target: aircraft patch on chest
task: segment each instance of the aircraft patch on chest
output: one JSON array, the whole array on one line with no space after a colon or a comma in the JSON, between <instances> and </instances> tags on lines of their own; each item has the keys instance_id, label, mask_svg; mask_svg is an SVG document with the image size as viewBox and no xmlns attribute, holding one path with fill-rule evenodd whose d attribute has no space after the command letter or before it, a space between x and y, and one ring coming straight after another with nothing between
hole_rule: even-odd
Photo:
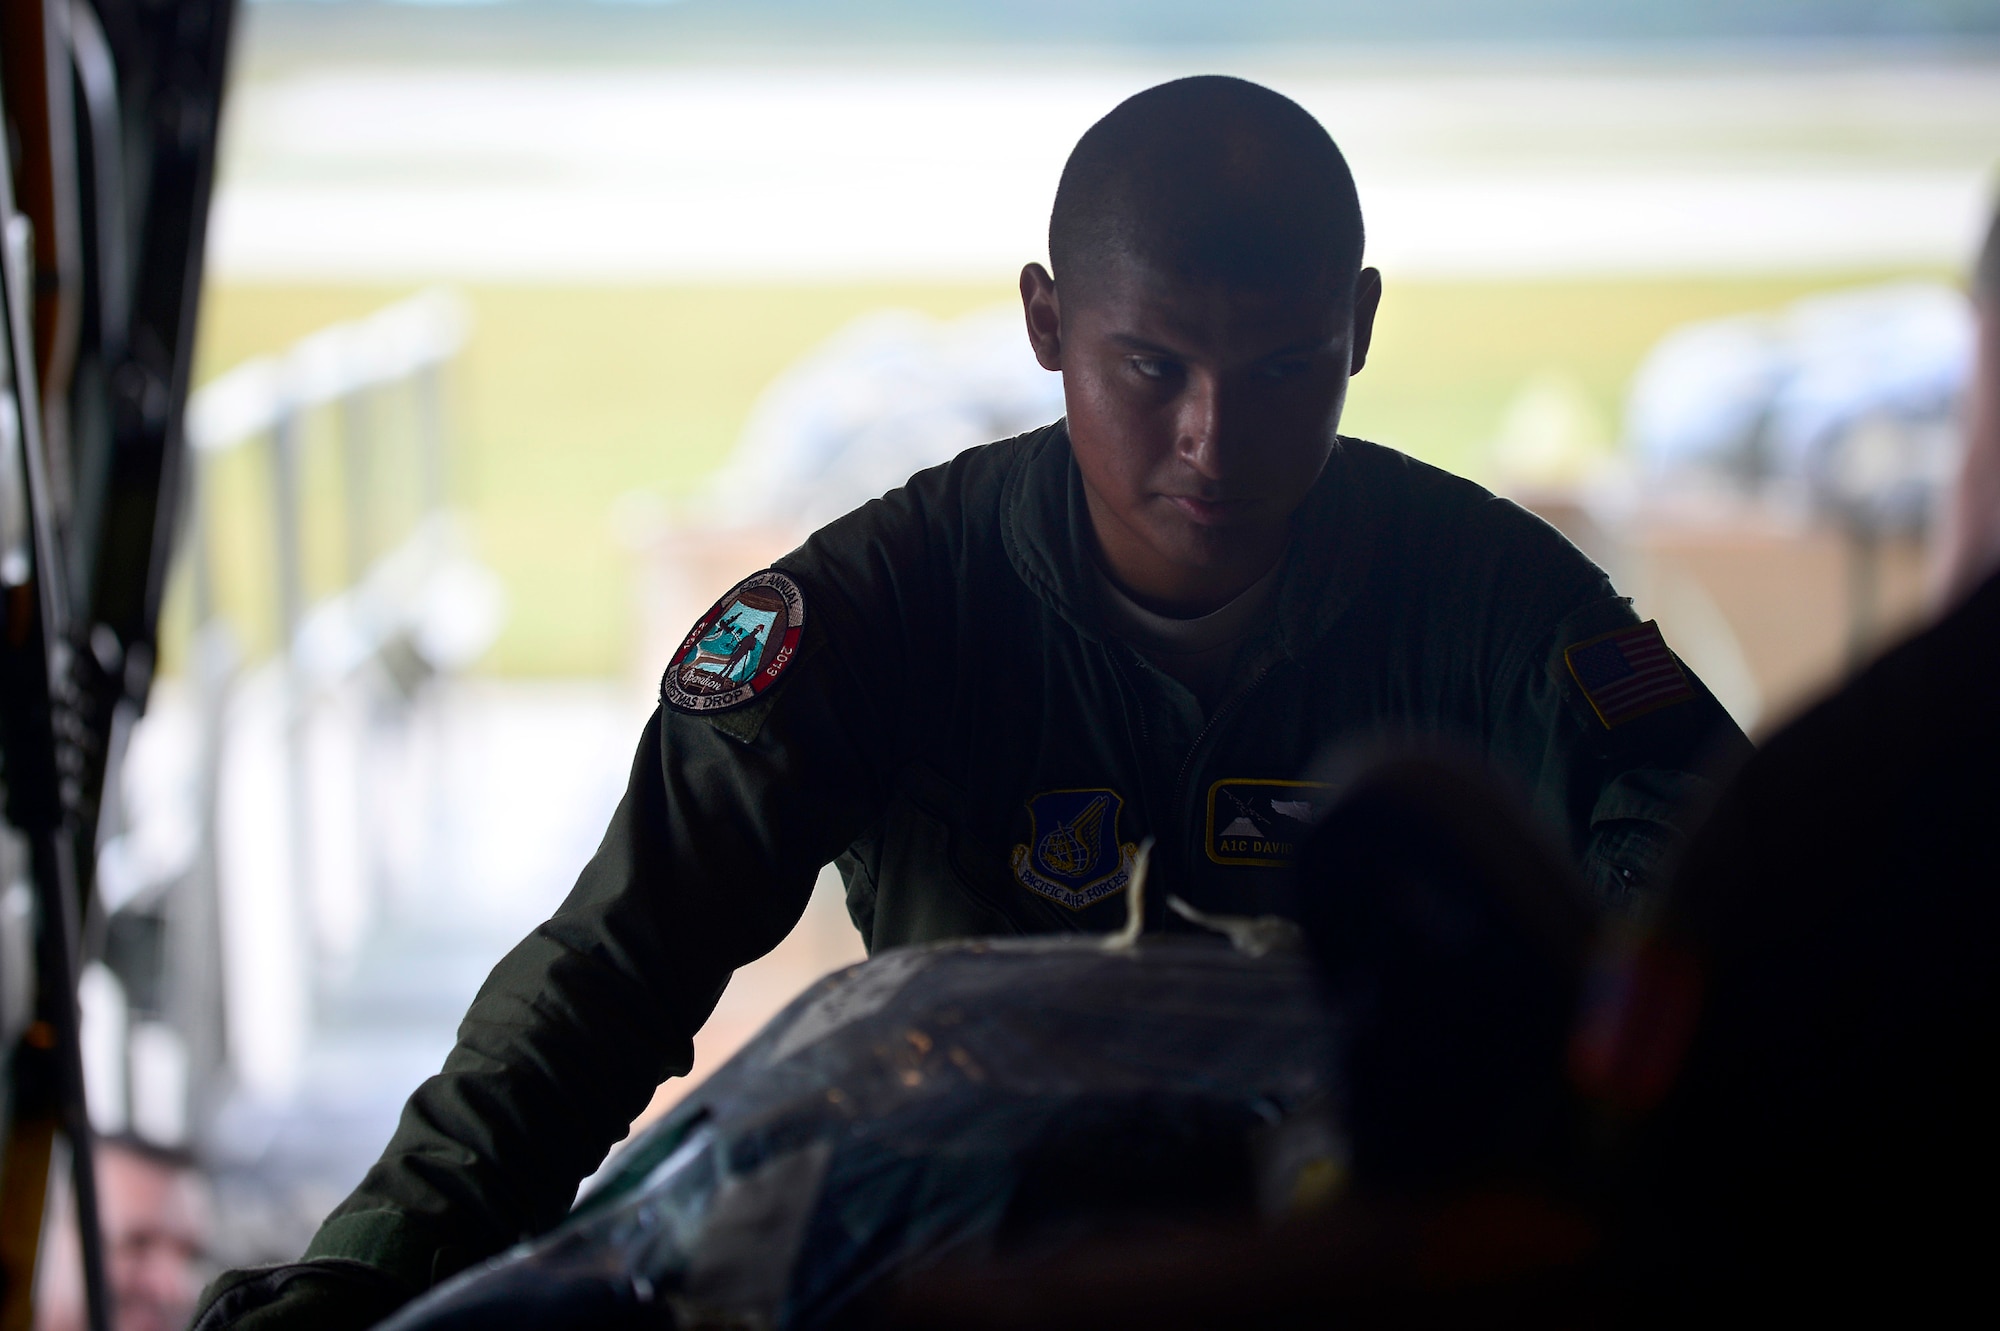
<instances>
[{"instance_id":1,"label":"aircraft patch on chest","mask_svg":"<svg viewBox=\"0 0 2000 1331\"><path fill-rule=\"evenodd\" d=\"M698 620L680 645L661 682L662 703L690 715L715 713L752 702L775 684L797 655L805 618L805 600L796 583L784 573L772 568L753 575L737 585Z\"/></svg>"},{"instance_id":2,"label":"aircraft patch on chest","mask_svg":"<svg viewBox=\"0 0 2000 1331\"><path fill-rule=\"evenodd\" d=\"M1081 909L1124 889L1130 880L1138 847L1119 838L1123 798L1108 788L1047 791L1029 799L1030 830L1028 842L1014 846L1011 863L1016 878L1024 887L1074 910Z\"/></svg>"},{"instance_id":3,"label":"aircraft patch on chest","mask_svg":"<svg viewBox=\"0 0 2000 1331\"><path fill-rule=\"evenodd\" d=\"M1326 783L1269 779L1223 779L1212 784L1208 790L1205 842L1208 857L1217 864L1236 866L1283 867L1291 864L1326 807Z\"/></svg>"}]
</instances>

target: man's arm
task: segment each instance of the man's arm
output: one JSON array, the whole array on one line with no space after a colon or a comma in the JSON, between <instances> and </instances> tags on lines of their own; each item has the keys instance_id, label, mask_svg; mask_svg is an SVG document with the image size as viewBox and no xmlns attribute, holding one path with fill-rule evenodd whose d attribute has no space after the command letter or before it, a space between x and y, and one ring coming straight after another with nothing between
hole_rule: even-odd
<instances>
[{"instance_id":1,"label":"man's arm","mask_svg":"<svg viewBox=\"0 0 2000 1331\"><path fill-rule=\"evenodd\" d=\"M647 724L623 798L597 851L560 909L499 962L474 1001L444 1067L413 1094L385 1154L311 1241L303 1271L220 1282L208 1300L216 1312L204 1327L357 1327L472 1263L556 1224L569 1209L579 1180L594 1170L663 1080L689 1070L694 1033L708 1017L734 969L770 951L797 922L818 872L872 820L897 763L902 718L878 714L869 690L857 687L834 644L844 612L829 599L813 603L798 657L767 695L743 708L700 718L662 707Z\"/></svg>"},{"instance_id":2,"label":"man's arm","mask_svg":"<svg viewBox=\"0 0 2000 1331\"><path fill-rule=\"evenodd\" d=\"M1550 826L1567 828L1584 877L1603 903L1617 909L1638 908L1655 897L1717 789L1717 782L1748 757L1752 747L1723 707L1654 629L1644 628L1627 599L1606 595L1570 612L1521 659L1495 727L1494 742L1513 769L1533 775L1532 803ZM1634 678L1659 668L1657 680Z\"/></svg>"}]
</instances>

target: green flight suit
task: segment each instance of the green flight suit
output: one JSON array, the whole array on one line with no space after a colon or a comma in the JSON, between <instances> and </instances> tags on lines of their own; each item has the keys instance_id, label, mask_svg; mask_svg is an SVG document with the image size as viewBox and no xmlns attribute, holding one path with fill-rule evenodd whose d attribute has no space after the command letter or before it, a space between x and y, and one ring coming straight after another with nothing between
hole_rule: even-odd
<instances>
[{"instance_id":1,"label":"green flight suit","mask_svg":"<svg viewBox=\"0 0 2000 1331\"><path fill-rule=\"evenodd\" d=\"M1611 729L1598 719L1565 663L1564 648L1637 623L1602 572L1544 522L1468 482L1369 443L1343 439L1301 511L1267 624L1244 643L1227 693L1207 716L1191 692L1098 627L1087 511L1064 425L964 453L825 528L775 565L804 593L804 636L781 677L752 704L711 715L656 710L603 843L558 913L500 961L469 1011L443 1071L416 1091L384 1156L314 1238L307 1257L367 1262L409 1294L553 1224L664 1078L689 1070L692 1041L734 970L773 948L799 919L821 866L839 861L852 915L871 950L966 935L1114 929L1124 920L1124 848L1153 835L1151 913L1172 893L1206 911L1254 915L1281 905L1283 841L1273 807L1306 815L1315 760L1333 745L1410 740L1454 743L1485 759L1574 851L1595 889L1617 902L1658 884L1712 759L1741 756L1747 741L1691 674L1685 700Z\"/></svg>"}]
</instances>

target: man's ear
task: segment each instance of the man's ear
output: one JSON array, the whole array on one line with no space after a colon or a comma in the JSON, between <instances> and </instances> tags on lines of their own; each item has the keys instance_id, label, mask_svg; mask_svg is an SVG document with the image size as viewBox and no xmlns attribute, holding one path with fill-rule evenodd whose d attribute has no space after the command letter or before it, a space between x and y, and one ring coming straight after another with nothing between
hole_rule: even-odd
<instances>
[{"instance_id":1,"label":"man's ear","mask_svg":"<svg viewBox=\"0 0 2000 1331\"><path fill-rule=\"evenodd\" d=\"M1054 278L1041 264L1032 262L1024 266L1020 276L1020 289L1029 341L1039 364L1046 370L1057 371L1061 369L1061 339L1059 302Z\"/></svg>"},{"instance_id":2,"label":"man's ear","mask_svg":"<svg viewBox=\"0 0 2000 1331\"><path fill-rule=\"evenodd\" d=\"M1353 320L1349 374L1357 373L1364 367L1371 344L1374 323L1382 295L1382 283L1379 271L1371 267L1362 269L1357 278L1353 306Z\"/></svg>"}]
</instances>

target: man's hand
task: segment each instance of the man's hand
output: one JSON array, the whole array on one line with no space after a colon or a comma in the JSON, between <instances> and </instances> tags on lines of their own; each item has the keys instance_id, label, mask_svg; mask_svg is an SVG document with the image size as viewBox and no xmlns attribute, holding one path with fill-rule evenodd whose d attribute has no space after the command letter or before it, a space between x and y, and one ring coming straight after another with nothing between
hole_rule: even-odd
<instances>
[{"instance_id":1,"label":"man's hand","mask_svg":"<svg viewBox=\"0 0 2000 1331\"><path fill-rule=\"evenodd\" d=\"M383 1271L361 1262L337 1259L318 1260L227 1272L205 1289L190 1331L363 1331L379 1322L415 1295Z\"/></svg>"}]
</instances>

